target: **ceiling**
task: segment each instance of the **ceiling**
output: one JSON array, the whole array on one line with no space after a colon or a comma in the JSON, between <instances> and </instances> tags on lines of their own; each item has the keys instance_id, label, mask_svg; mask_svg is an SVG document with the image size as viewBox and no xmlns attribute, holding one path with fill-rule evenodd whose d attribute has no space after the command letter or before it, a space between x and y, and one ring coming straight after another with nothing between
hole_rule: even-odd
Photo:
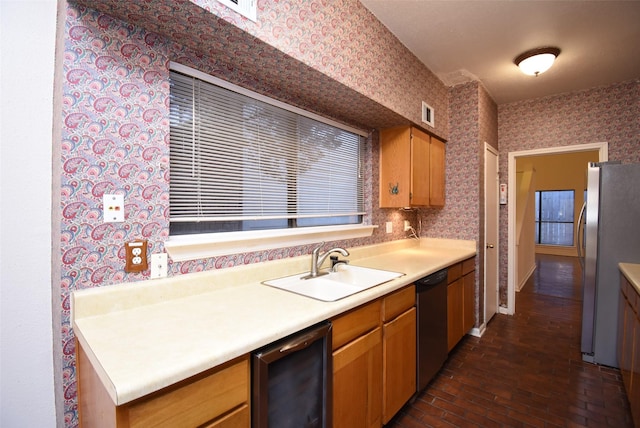
<instances>
[{"instance_id":1,"label":"ceiling","mask_svg":"<svg viewBox=\"0 0 640 428\"><path fill-rule=\"evenodd\" d=\"M396 37L449 87L473 80L480 80L497 104L502 104L595 87L640 78L640 1L537 1L515 0L492 1L476 0L471 1L453 0L443 1L421 0L360 0ZM546 46L556 46L562 50L551 69L538 77L523 75L512 61L515 57L527 50Z\"/></svg>"}]
</instances>

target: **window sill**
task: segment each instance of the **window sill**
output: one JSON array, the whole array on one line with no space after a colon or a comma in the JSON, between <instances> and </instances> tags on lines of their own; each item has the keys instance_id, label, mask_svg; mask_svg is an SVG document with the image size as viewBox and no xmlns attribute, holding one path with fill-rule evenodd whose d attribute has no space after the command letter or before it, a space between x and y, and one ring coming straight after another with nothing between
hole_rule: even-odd
<instances>
[{"instance_id":1,"label":"window sill","mask_svg":"<svg viewBox=\"0 0 640 428\"><path fill-rule=\"evenodd\" d=\"M359 238L371 236L377 225L359 225L333 226L293 229L283 229L248 232L237 232L210 234L187 235L170 237L164 244L166 250L171 257L173 261L185 261L234 254L258 251L269 249L305 245L318 242Z\"/></svg>"}]
</instances>

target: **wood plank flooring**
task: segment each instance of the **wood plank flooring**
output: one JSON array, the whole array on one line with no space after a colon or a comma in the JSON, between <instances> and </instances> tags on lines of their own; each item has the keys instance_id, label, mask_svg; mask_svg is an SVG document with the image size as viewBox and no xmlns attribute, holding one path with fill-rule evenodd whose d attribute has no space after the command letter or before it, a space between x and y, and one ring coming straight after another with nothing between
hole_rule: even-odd
<instances>
[{"instance_id":1,"label":"wood plank flooring","mask_svg":"<svg viewBox=\"0 0 640 428\"><path fill-rule=\"evenodd\" d=\"M582 362L580 350L581 320L581 271L576 258L555 256L538 256L536 271L516 298L516 314L512 316L497 314L490 322L482 338L466 336L451 353L445 366L425 390L421 392L413 402L406 405L386 427L399 428L438 427L605 427L625 428L633 426L619 370Z\"/></svg>"}]
</instances>

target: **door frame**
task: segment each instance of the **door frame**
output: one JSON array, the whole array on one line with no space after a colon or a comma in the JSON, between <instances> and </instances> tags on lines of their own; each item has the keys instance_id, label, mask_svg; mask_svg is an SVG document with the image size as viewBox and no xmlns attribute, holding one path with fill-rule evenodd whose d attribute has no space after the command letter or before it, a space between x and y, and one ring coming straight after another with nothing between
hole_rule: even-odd
<instances>
[{"instance_id":1,"label":"door frame","mask_svg":"<svg viewBox=\"0 0 640 428\"><path fill-rule=\"evenodd\" d=\"M500 307L500 312L510 315L515 314L515 272L517 272L517 263L515 239L516 233L515 215L516 209L515 205L516 197L516 159L522 157L568 153L573 152L594 151L598 151L599 155L599 161L604 162L608 160L608 142L581 144L566 146L553 147L512 152L508 152L508 227L507 258L507 307Z\"/></svg>"},{"instance_id":2,"label":"door frame","mask_svg":"<svg viewBox=\"0 0 640 428\"><path fill-rule=\"evenodd\" d=\"M496 201L499 201L499 191L498 187L499 181L499 151L485 141L484 146L484 183L485 187L484 198L484 239L484 248L482 250L484 253L484 279L483 277L484 291L483 324L486 326L487 321L487 273L488 269L486 253L487 233L487 223L488 219L487 212L487 191L486 187L487 177L487 151L496 156L496 173L498 176L496 186ZM497 222L496 228L498 236L495 242L496 262L494 267L495 271L495 277L497 281L496 287L497 297L497 309L496 313L500 313L499 288L500 280L499 282L500 268L499 270L500 250L499 239L500 233L499 224L500 210L498 205L496 222Z\"/></svg>"}]
</instances>

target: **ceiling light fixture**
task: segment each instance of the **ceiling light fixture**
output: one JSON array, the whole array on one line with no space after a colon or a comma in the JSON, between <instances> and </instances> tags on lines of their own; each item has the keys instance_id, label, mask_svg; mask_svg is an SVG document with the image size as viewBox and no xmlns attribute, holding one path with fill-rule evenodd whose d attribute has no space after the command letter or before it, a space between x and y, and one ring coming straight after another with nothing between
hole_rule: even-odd
<instances>
[{"instance_id":1,"label":"ceiling light fixture","mask_svg":"<svg viewBox=\"0 0 640 428\"><path fill-rule=\"evenodd\" d=\"M555 47L544 47L527 51L518 56L514 59L514 63L520 68L522 72L528 75L536 76L548 70L552 65L556 58L560 54L560 49Z\"/></svg>"}]
</instances>

